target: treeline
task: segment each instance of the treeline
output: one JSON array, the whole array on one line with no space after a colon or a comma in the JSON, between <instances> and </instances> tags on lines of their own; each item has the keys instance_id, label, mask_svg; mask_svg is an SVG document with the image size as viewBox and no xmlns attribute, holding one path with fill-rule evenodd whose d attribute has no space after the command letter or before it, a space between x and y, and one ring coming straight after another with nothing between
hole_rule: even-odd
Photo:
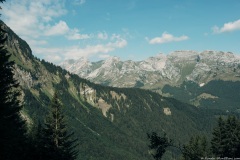
<instances>
[{"instance_id":1,"label":"treeline","mask_svg":"<svg viewBox=\"0 0 240 160\"><path fill-rule=\"evenodd\" d=\"M14 75L13 71L14 67L14 62L9 60L11 55L6 49L4 44L7 39L7 34L3 26L1 26L0 31L0 101L0 160L47 160L45 159L53 160L73 160L77 158L78 154L76 148L78 144L73 132L69 132L66 122L65 117L62 111L62 104L59 99L57 93L55 93L52 99L50 106L50 111L44 119L43 126L40 121L38 124L34 123L31 130L28 123L26 122L28 118L22 112L23 107L20 98L21 93L18 82L14 79ZM4 0L0 0L1 3Z\"/></svg>"},{"instance_id":2,"label":"treeline","mask_svg":"<svg viewBox=\"0 0 240 160\"><path fill-rule=\"evenodd\" d=\"M173 140L169 139L165 134L162 136L157 135L157 133L153 132L150 134L148 136L150 143L149 148L152 155L154 159L159 160L162 158L167 149L173 148L177 148L182 154L182 160L197 160L206 159L213 158L211 159L223 158L227 158L231 159L240 158L240 120L233 116L229 116L226 118L219 117L217 125L212 132L212 137L209 141L206 136L199 136L191 137L190 141L187 144L181 145L174 144Z\"/></svg>"}]
</instances>

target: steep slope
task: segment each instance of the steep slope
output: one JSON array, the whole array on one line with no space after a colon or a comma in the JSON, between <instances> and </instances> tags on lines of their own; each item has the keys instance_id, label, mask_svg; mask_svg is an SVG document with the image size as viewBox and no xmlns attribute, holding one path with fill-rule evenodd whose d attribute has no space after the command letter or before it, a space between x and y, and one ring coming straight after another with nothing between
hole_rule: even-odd
<instances>
[{"instance_id":1,"label":"steep slope","mask_svg":"<svg viewBox=\"0 0 240 160\"><path fill-rule=\"evenodd\" d=\"M28 121L30 126L38 120L42 120L48 111L49 103L55 89L60 92L60 99L64 106L64 110L71 128L76 134L80 142L79 151L79 159L88 159L107 160L117 159L146 160L151 158L148 153L146 132L155 131L159 133L164 131L177 142L183 143L187 141L191 135L200 134L208 134L211 130L214 120L213 116L206 111L178 101L174 99L163 97L156 93L146 90L130 88L116 88L97 85L68 72L60 67L36 58L33 56L30 48L26 42L20 38L9 28L1 21L1 26L4 26L8 32L8 40L6 44L10 53L12 53L12 59L16 62L15 73L15 78L19 81L22 88L24 108L23 114ZM117 57L105 62L99 62L100 67L106 65L105 72L118 72L118 69L108 69L109 64L119 65ZM168 154L166 159L171 159L170 154ZM88 62L84 61L83 65L88 65ZM161 68L161 66L155 65Z\"/></svg>"},{"instance_id":2,"label":"steep slope","mask_svg":"<svg viewBox=\"0 0 240 160\"><path fill-rule=\"evenodd\" d=\"M78 60L69 60L62 63L61 66L71 72L77 74L81 77L86 78L93 82L117 87L142 87L151 89L162 88L166 84L174 86L182 84L182 82L187 81L193 81L199 84L205 84L213 80L223 80L240 81L240 57L229 52L213 51L205 51L200 53L192 51L176 51L168 55L160 54L154 57L151 57L145 60L137 62L131 61L120 61L120 59L116 57L111 57L107 60L96 63L97 62L93 62L83 63L87 65L82 65L82 62Z\"/></svg>"}]
</instances>

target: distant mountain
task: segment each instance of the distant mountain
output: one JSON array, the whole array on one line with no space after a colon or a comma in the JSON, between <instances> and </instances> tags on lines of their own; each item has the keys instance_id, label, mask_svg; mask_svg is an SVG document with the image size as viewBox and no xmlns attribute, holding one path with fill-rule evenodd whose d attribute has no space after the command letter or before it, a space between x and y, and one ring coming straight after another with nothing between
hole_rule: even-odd
<instances>
[{"instance_id":1,"label":"distant mountain","mask_svg":"<svg viewBox=\"0 0 240 160\"><path fill-rule=\"evenodd\" d=\"M180 101L194 105L197 107L212 109L219 109L227 112L240 113L240 103L239 99L240 95L240 56L230 52L212 51L205 51L200 53L193 51L176 51L168 55L160 54L154 57L151 57L145 60L136 62L132 61L120 61L120 59L116 57L111 57L105 61L93 62L89 62L87 59L71 60L63 62L61 66L69 71L87 79L95 83L111 86L120 87L131 87L149 89L165 96L172 97Z\"/></svg>"},{"instance_id":2,"label":"distant mountain","mask_svg":"<svg viewBox=\"0 0 240 160\"><path fill-rule=\"evenodd\" d=\"M76 74L83 78L85 78L95 83L117 87L141 87L153 89L160 87L161 89L167 84L173 86L179 85L186 81L192 81L200 85L203 85L213 80L217 80L240 81L240 58L239 56L229 52L213 51L205 51L200 53L193 51L176 51L168 55L160 54L142 61L122 61L116 57L111 57L103 61L95 62L90 62L85 58L81 58L78 60L68 60L63 62L61 66L72 73Z\"/></svg>"},{"instance_id":3,"label":"distant mountain","mask_svg":"<svg viewBox=\"0 0 240 160\"><path fill-rule=\"evenodd\" d=\"M27 120L29 128L39 120L42 121L49 109L49 104L55 89L60 93L59 97L64 107L64 112L70 125L70 129L74 131L79 140L79 159L114 160L145 160L150 159L147 146L148 142L146 132L156 131L158 133L166 132L169 137L175 140L176 143L185 143L192 135L201 134L209 135L215 122L215 115L223 114L220 112L211 112L179 101L172 98L164 97L152 91L135 88L117 88L104 86L95 84L55 65L39 59L33 56L31 49L27 43L19 37L0 20L1 27L5 27L8 33L8 39L6 45L8 50L12 55L11 59L16 62L14 73L21 86L22 94L21 98L25 108L22 112L23 117ZM158 58L151 58L146 61L140 62L134 62L130 61L122 62L116 57L111 58L105 61L91 63L84 59L79 60L79 64L74 66L76 61L67 61L67 64L72 64L72 69L78 70L79 74L86 75L92 77L99 78L99 82L105 78L109 84L114 83L129 86L139 82L140 87L143 82L147 82L148 76L144 73L140 80L128 84L127 78L122 72L126 73L129 77L129 81L137 75L135 70L139 69L143 74L148 67L147 74L154 73L157 68L163 70L157 74L169 79L178 79L174 76L180 74L176 66L163 59L164 55L159 55ZM166 154L165 159L172 159L179 154L175 149ZM115 76L120 73L124 76L120 82ZM154 83L159 78L155 75L151 75L154 80L150 83ZM79 66L83 68L79 71ZM151 62L156 61L154 65ZM138 64L138 69L135 65Z\"/></svg>"}]
</instances>

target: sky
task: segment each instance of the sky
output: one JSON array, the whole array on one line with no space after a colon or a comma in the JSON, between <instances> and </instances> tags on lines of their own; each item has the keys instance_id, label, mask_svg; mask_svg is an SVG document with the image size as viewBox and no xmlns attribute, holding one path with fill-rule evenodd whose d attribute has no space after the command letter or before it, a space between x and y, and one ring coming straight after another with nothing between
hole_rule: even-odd
<instances>
[{"instance_id":1,"label":"sky","mask_svg":"<svg viewBox=\"0 0 240 160\"><path fill-rule=\"evenodd\" d=\"M91 61L96 61L113 56L119 57L123 60L133 60L137 61L142 60L160 53L168 54L177 50L192 50L200 52L207 50L211 50L229 52L240 54L240 0L8 0L2 5L1 18L10 28L30 45L34 56L58 64L67 59L78 59L81 57L86 57Z\"/></svg>"}]
</instances>

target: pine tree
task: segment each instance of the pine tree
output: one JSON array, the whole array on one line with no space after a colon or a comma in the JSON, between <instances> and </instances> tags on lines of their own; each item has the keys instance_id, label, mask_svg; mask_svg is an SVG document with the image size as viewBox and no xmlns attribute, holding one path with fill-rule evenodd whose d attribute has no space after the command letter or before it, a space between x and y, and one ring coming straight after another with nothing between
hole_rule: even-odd
<instances>
[{"instance_id":1,"label":"pine tree","mask_svg":"<svg viewBox=\"0 0 240 160\"><path fill-rule=\"evenodd\" d=\"M64 116L62 112L62 106L57 93L55 93L52 100L50 107L51 107L51 111L45 121L45 126L43 130L45 147L45 151L44 153L46 159L57 160L73 160L77 158L78 153L76 150L76 139L72 139L74 133L68 134L67 127L66 125Z\"/></svg>"},{"instance_id":2,"label":"pine tree","mask_svg":"<svg viewBox=\"0 0 240 160\"><path fill-rule=\"evenodd\" d=\"M199 136L195 136L197 137L191 137L191 138L188 144L184 145L182 150L183 158L186 160L200 160L205 157L210 157L210 153L211 154L209 150L209 146L207 140L205 136L201 137Z\"/></svg>"},{"instance_id":3,"label":"pine tree","mask_svg":"<svg viewBox=\"0 0 240 160\"><path fill-rule=\"evenodd\" d=\"M45 144L44 139L43 128L40 122L38 120L38 123L35 122L33 125L32 130L31 128L30 143L31 147L30 152L28 155L29 159L34 160L45 160L44 154L45 156L44 150L45 152L44 146Z\"/></svg>"},{"instance_id":4,"label":"pine tree","mask_svg":"<svg viewBox=\"0 0 240 160\"><path fill-rule=\"evenodd\" d=\"M227 131L225 127L225 121L221 118L223 117L219 117L218 121L218 125L215 129L214 127L213 134L212 132L213 137L211 141L213 155L214 153L216 156L223 157L226 155L226 150L225 152L226 145L225 145L226 143Z\"/></svg>"},{"instance_id":5,"label":"pine tree","mask_svg":"<svg viewBox=\"0 0 240 160\"><path fill-rule=\"evenodd\" d=\"M234 116L230 116L225 120L224 120L220 117L218 121L218 126L214 129L212 134L213 136L211 143L212 145L212 153L219 157L228 157L235 158L240 156L240 122Z\"/></svg>"},{"instance_id":6,"label":"pine tree","mask_svg":"<svg viewBox=\"0 0 240 160\"><path fill-rule=\"evenodd\" d=\"M14 62L9 60L10 56L11 56L6 49L4 44L7 38L7 33L4 27L6 26L1 23L0 30L0 159L9 160L13 160L17 159L20 160L25 158L23 158L26 153L25 146L26 148L26 138L25 136L26 132L25 121L21 118L20 113L22 107L20 102L18 98L20 96L20 92L18 89L19 85L13 76L14 76L13 70ZM4 2L2 0L0 2Z\"/></svg>"},{"instance_id":7,"label":"pine tree","mask_svg":"<svg viewBox=\"0 0 240 160\"><path fill-rule=\"evenodd\" d=\"M149 150L150 148L151 155L152 155L154 159L158 160L162 160L161 159L163 155L166 151L167 147L172 146L173 146L172 142L173 141L169 139L165 136L167 135L165 133L162 137L157 135L157 133L153 132L151 134L147 134L148 138L150 141Z\"/></svg>"},{"instance_id":8,"label":"pine tree","mask_svg":"<svg viewBox=\"0 0 240 160\"><path fill-rule=\"evenodd\" d=\"M226 139L227 143L225 144L226 146L226 151L227 155L226 156L234 158L239 157L240 153L239 147L240 143L240 133L239 135L240 130L239 126L239 122L236 118L235 116L229 116L227 120L226 121L226 128L227 134Z\"/></svg>"}]
</instances>

